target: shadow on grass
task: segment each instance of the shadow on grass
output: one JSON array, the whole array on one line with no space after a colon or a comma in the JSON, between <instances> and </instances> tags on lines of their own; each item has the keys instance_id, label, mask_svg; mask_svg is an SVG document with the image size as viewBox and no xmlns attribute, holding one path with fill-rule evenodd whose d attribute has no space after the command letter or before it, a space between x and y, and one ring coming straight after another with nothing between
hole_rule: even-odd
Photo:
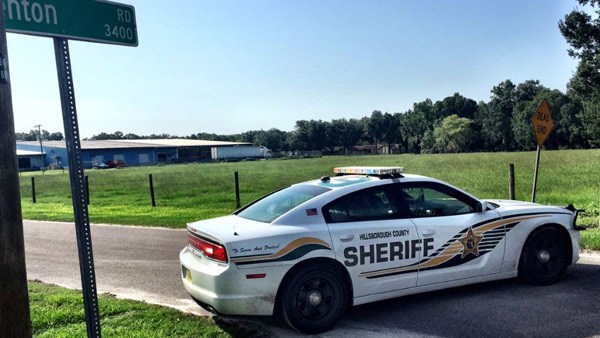
<instances>
[{"instance_id":1,"label":"shadow on grass","mask_svg":"<svg viewBox=\"0 0 600 338\"><path fill-rule=\"evenodd\" d=\"M266 338L272 337L271 333L259 324L247 319L247 317L221 316L216 316L212 319L218 327L229 334L234 337Z\"/></svg>"}]
</instances>

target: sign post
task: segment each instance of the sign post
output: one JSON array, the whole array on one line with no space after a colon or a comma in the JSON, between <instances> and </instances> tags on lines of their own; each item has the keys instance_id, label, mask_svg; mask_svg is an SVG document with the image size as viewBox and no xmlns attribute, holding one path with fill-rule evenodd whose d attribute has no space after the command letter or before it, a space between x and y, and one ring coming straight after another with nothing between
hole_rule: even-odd
<instances>
[{"instance_id":1,"label":"sign post","mask_svg":"<svg viewBox=\"0 0 600 338\"><path fill-rule=\"evenodd\" d=\"M84 171L81 150L80 134L78 127L73 77L68 43L68 39L131 46L138 46L138 41L134 7L103 0L40 0L34 1L2 0L2 5L5 10L6 31L53 38L67 151L69 162L69 171L81 276L87 331L88 337L101 337L100 321L92 247L91 230L85 194ZM5 77L4 68L2 72L2 84ZM13 145L14 158L16 158L16 151Z\"/></svg>"},{"instance_id":2,"label":"sign post","mask_svg":"<svg viewBox=\"0 0 600 338\"><path fill-rule=\"evenodd\" d=\"M534 132L537 142L536 160L531 202L535 202L538 175L541 147L545 142L548 136L552 130L554 126L554 121L551 115L548 102L546 99L544 99L537 110L533 115L531 119Z\"/></svg>"},{"instance_id":3,"label":"sign post","mask_svg":"<svg viewBox=\"0 0 600 338\"><path fill-rule=\"evenodd\" d=\"M91 230L89 219L88 208L85 198L84 179L84 171L81 153L80 137L78 127L73 79L68 44L68 40L63 38L54 38L54 44L61 102L65 137L67 141L67 149L69 165L69 172L79 257L86 322L88 337L101 337L96 283L92 249Z\"/></svg>"}]
</instances>

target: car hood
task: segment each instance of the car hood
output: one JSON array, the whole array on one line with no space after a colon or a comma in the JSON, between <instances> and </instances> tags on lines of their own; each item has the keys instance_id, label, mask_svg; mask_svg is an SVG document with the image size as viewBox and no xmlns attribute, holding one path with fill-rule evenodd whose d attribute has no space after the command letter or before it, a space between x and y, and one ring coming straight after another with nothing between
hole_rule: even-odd
<instances>
[{"instance_id":1,"label":"car hood","mask_svg":"<svg viewBox=\"0 0 600 338\"><path fill-rule=\"evenodd\" d=\"M495 204L500 206L496 210L501 214L530 213L554 213L558 212L563 213L573 213L567 209L563 207L543 205L541 204L523 201L511 200L504 200L486 199L485 201Z\"/></svg>"},{"instance_id":2,"label":"car hood","mask_svg":"<svg viewBox=\"0 0 600 338\"><path fill-rule=\"evenodd\" d=\"M486 199L485 201L493 203L498 205L501 207L538 207L543 206L543 205L536 203L514 200Z\"/></svg>"}]
</instances>

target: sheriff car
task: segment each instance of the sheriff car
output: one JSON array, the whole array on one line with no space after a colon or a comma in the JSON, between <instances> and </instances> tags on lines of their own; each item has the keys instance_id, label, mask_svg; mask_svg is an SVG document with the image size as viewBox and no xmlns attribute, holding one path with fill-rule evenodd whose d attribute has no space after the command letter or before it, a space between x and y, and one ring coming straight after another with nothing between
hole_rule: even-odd
<instances>
[{"instance_id":1,"label":"sheriff car","mask_svg":"<svg viewBox=\"0 0 600 338\"><path fill-rule=\"evenodd\" d=\"M180 253L182 281L189 294L202 306L216 313L231 315L280 315L291 327L306 333L318 333L332 328L350 306L411 294L481 282L516 277L529 284L544 285L557 282L570 264L579 259L579 228L576 224L578 210L572 207L556 207L524 202L501 200L483 200L445 182L429 177L405 174L398 167L344 167L333 169L337 175L297 184L272 193L227 216L188 224L188 244Z\"/></svg>"}]
</instances>

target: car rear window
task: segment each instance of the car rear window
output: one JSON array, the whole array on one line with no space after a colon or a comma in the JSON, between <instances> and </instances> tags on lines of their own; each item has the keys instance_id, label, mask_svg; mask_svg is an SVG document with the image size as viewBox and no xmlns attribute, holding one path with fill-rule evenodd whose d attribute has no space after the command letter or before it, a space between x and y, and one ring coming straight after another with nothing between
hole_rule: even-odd
<instances>
[{"instance_id":1,"label":"car rear window","mask_svg":"<svg viewBox=\"0 0 600 338\"><path fill-rule=\"evenodd\" d=\"M295 207L331 189L319 186L307 185L296 185L275 192L260 199L236 213L239 216L248 219L257 221L270 223L277 218Z\"/></svg>"}]
</instances>

